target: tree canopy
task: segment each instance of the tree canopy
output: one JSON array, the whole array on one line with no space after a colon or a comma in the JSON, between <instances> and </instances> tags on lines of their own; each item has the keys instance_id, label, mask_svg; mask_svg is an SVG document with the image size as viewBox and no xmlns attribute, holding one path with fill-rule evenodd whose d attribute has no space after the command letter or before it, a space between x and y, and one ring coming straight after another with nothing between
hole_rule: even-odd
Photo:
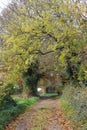
<instances>
[{"instance_id":1,"label":"tree canopy","mask_svg":"<svg viewBox=\"0 0 87 130\"><path fill-rule=\"evenodd\" d=\"M35 0L13 0L11 4L9 4L7 8L3 10L3 11L0 17L0 22L1 32L0 30L1 38L5 40L4 41L3 46L4 62L8 67L8 69L13 75L22 73L22 72L28 68L31 63L37 59L38 59L41 64L43 62L43 66L45 67L45 65L43 61L41 57L45 56L46 58L46 62L48 62L47 58L51 57L49 64L50 67L53 63L54 64L53 68L57 70L59 74L61 74L60 73L64 75L69 79L73 79L77 81L83 80L82 81L87 79L86 73L87 73L86 59L86 55L87 29L87 18L85 13L84 15L85 3L84 6L79 1L67 0Z\"/></svg>"}]
</instances>

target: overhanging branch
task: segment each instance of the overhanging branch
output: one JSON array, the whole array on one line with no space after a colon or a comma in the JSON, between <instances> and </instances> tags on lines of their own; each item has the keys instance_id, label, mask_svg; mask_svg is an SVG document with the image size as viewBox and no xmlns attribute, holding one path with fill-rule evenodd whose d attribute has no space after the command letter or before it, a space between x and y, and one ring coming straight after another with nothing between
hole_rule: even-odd
<instances>
[{"instance_id":1,"label":"overhanging branch","mask_svg":"<svg viewBox=\"0 0 87 130\"><path fill-rule=\"evenodd\" d=\"M29 53L31 54L35 54L46 55L50 53L53 53L58 50L61 50L65 47L58 47L54 50L56 51L52 50L50 50L46 52L44 52L40 50L34 50Z\"/></svg>"}]
</instances>

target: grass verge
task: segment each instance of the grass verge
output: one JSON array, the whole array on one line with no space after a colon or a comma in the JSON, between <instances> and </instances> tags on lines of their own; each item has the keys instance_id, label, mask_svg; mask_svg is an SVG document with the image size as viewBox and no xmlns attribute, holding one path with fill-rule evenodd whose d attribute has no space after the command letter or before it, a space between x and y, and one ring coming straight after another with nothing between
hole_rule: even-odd
<instances>
[{"instance_id":1,"label":"grass verge","mask_svg":"<svg viewBox=\"0 0 87 130\"><path fill-rule=\"evenodd\" d=\"M43 94L40 94L40 97L44 97L49 98L58 96L58 94L56 93L47 93Z\"/></svg>"},{"instance_id":2,"label":"grass verge","mask_svg":"<svg viewBox=\"0 0 87 130\"><path fill-rule=\"evenodd\" d=\"M0 130L4 130L4 128L10 121L14 119L20 114L24 112L27 108L31 106L39 100L37 97L31 97L33 98L25 99L20 99L16 101L17 103L17 105L15 106L9 106L9 108L6 108L2 110L0 110Z\"/></svg>"},{"instance_id":3,"label":"grass verge","mask_svg":"<svg viewBox=\"0 0 87 130\"><path fill-rule=\"evenodd\" d=\"M74 130L87 130L87 121L79 120L78 120L77 116L77 112L75 107L66 100L62 98L58 99L60 100L60 103L63 110L64 114L66 118L70 123L70 124L73 129Z\"/></svg>"},{"instance_id":4,"label":"grass verge","mask_svg":"<svg viewBox=\"0 0 87 130\"><path fill-rule=\"evenodd\" d=\"M67 122L68 120L72 128L74 128L75 125L76 127L75 122L75 114L76 112L75 107L66 100L62 98L59 99L59 100L63 111L65 116L67 120ZM76 130L76 129L75 128L75 130Z\"/></svg>"}]
</instances>

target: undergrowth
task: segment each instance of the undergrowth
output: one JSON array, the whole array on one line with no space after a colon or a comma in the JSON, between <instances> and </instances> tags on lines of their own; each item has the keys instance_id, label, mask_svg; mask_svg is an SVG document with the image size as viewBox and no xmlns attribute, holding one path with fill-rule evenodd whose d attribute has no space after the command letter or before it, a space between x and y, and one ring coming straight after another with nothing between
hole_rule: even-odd
<instances>
[{"instance_id":1,"label":"undergrowth","mask_svg":"<svg viewBox=\"0 0 87 130\"><path fill-rule=\"evenodd\" d=\"M16 106L8 105L10 106L6 108L5 106L5 108L0 110L0 130L4 130L4 128L9 122L17 117L17 116L25 111L25 109L29 107L38 101L38 98L36 97L31 97L33 98L25 99L21 99L16 101L17 105Z\"/></svg>"},{"instance_id":2,"label":"undergrowth","mask_svg":"<svg viewBox=\"0 0 87 130\"><path fill-rule=\"evenodd\" d=\"M72 126L74 130L87 130L87 88L85 87L76 87L76 88L72 86L70 87L71 86L67 86L67 88L66 86L62 96L60 100L62 107L67 118L67 120L69 120L70 121Z\"/></svg>"}]
</instances>

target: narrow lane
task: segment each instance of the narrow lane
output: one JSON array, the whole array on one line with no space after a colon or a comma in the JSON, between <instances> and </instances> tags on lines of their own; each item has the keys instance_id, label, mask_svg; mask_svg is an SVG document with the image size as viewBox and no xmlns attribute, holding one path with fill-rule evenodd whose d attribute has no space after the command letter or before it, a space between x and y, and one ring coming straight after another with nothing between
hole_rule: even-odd
<instances>
[{"instance_id":1,"label":"narrow lane","mask_svg":"<svg viewBox=\"0 0 87 130\"><path fill-rule=\"evenodd\" d=\"M72 129L67 125L66 125L67 123L64 124L65 120L64 118L63 120L63 118L60 107L58 100L59 99L45 99L47 100L42 100L40 101L36 104L30 109L28 110L15 121L10 124L7 129L4 130L74 130ZM62 122L61 120L62 118Z\"/></svg>"}]
</instances>

